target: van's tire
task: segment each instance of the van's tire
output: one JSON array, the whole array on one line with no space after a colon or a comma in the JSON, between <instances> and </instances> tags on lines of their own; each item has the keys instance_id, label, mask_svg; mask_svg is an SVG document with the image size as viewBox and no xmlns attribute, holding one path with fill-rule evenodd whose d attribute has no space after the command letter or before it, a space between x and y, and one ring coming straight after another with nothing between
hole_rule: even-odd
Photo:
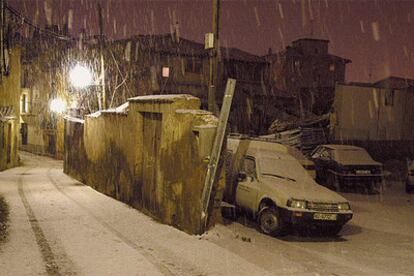
<instances>
[{"instance_id":1,"label":"van's tire","mask_svg":"<svg viewBox=\"0 0 414 276\"><path fill-rule=\"evenodd\" d=\"M278 236L284 233L285 227L285 223L281 219L278 210L274 207L264 207L260 212L258 219L259 226L261 231L266 234L269 235L274 236Z\"/></svg>"}]
</instances>

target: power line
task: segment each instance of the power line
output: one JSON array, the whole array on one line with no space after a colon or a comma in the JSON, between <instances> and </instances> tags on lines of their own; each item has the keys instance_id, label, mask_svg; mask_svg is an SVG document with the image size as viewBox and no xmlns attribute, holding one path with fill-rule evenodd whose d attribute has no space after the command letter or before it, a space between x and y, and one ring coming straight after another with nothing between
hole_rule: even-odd
<instances>
[{"instance_id":1,"label":"power line","mask_svg":"<svg viewBox=\"0 0 414 276\"><path fill-rule=\"evenodd\" d=\"M69 40L74 40L74 38L64 35L57 33L47 29L42 28L38 26L33 23L18 11L5 3L5 7L10 13L16 17L18 17L21 21L22 22L33 28L41 33L45 33L59 39L64 40L71 41Z\"/></svg>"}]
</instances>

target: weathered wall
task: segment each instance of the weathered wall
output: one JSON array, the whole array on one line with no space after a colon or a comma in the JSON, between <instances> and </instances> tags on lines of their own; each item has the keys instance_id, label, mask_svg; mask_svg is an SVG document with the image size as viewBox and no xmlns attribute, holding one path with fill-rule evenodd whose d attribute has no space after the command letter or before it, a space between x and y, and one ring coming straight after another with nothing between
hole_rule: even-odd
<instances>
[{"instance_id":1,"label":"weathered wall","mask_svg":"<svg viewBox=\"0 0 414 276\"><path fill-rule=\"evenodd\" d=\"M23 71L22 88L21 95L27 94L27 111L21 114L21 123L27 124L27 145L21 144L21 149L27 151L38 154L44 154L59 159L63 159L63 121L61 117L51 111L49 105L52 98L60 98L69 105L68 96L68 88L63 65L62 58L65 49L53 48L34 57L24 64L22 69Z\"/></svg>"},{"instance_id":2,"label":"weathered wall","mask_svg":"<svg viewBox=\"0 0 414 276\"><path fill-rule=\"evenodd\" d=\"M334 128L334 135L336 142L341 143L353 144L366 148L375 159L381 161L385 161L391 159L403 159L414 156L414 131L412 125L414 118L414 111L410 107L414 106L414 93L409 90L394 90L394 97L392 105L385 105L385 99L386 89L371 87L366 87L351 85L341 85L337 84L335 92L335 108L337 120L337 124Z\"/></svg>"},{"instance_id":3,"label":"weathered wall","mask_svg":"<svg viewBox=\"0 0 414 276\"><path fill-rule=\"evenodd\" d=\"M18 142L17 137L17 124L15 119L4 120L4 121L0 120L0 171L16 166L18 164L17 145Z\"/></svg>"},{"instance_id":4,"label":"weathered wall","mask_svg":"<svg viewBox=\"0 0 414 276\"><path fill-rule=\"evenodd\" d=\"M17 119L13 120L8 120L0 123L0 135L2 135L0 146L0 170L13 167L18 165L18 135L19 131L18 122L20 107L19 103L20 87L21 69L20 58L21 52L19 48L13 48L10 52L10 73L6 77L5 75L1 76L0 85L0 107L12 107L13 111L13 115ZM7 151L10 151L10 159L7 158ZM10 128L11 134L9 139L8 128Z\"/></svg>"},{"instance_id":5,"label":"weathered wall","mask_svg":"<svg viewBox=\"0 0 414 276\"><path fill-rule=\"evenodd\" d=\"M335 128L335 140L362 140L385 141L414 140L414 134L412 130L412 121L409 120L413 117L414 111L406 107L414 105L414 98L410 91L402 90L394 90L393 103L387 105L385 102L386 89L346 85L337 85L335 92L335 102L334 104L337 115L337 125Z\"/></svg>"},{"instance_id":6,"label":"weathered wall","mask_svg":"<svg viewBox=\"0 0 414 276\"><path fill-rule=\"evenodd\" d=\"M207 163L202 161L210 152L218 119L208 112L200 110L200 99L187 95L160 95L158 96L146 96L129 99L128 112L116 110L99 112L86 118L85 123L66 121L64 168L65 172L97 190L149 213L161 221L193 234L202 232L200 221L202 192Z\"/></svg>"}]
</instances>

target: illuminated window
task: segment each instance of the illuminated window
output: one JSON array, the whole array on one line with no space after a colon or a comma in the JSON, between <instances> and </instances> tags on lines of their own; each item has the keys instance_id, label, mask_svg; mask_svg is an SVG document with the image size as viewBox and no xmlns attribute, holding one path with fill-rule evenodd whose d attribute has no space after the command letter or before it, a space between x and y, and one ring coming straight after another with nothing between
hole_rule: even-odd
<instances>
[{"instance_id":1,"label":"illuminated window","mask_svg":"<svg viewBox=\"0 0 414 276\"><path fill-rule=\"evenodd\" d=\"M28 113L28 95L25 93L24 92L21 96L20 110L20 114L21 113L23 114Z\"/></svg>"},{"instance_id":2,"label":"illuminated window","mask_svg":"<svg viewBox=\"0 0 414 276\"><path fill-rule=\"evenodd\" d=\"M162 77L167 78L170 76L170 68L168 67L162 67Z\"/></svg>"}]
</instances>

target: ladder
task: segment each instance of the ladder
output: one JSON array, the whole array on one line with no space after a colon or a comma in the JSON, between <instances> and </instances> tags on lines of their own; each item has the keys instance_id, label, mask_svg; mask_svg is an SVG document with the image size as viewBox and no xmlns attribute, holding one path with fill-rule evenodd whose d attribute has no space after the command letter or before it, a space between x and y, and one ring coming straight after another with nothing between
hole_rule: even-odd
<instances>
[{"instance_id":1,"label":"ladder","mask_svg":"<svg viewBox=\"0 0 414 276\"><path fill-rule=\"evenodd\" d=\"M227 81L225 93L222 106L220 112L219 121L213 146L210 156L206 174L202 196L201 201L202 205L201 222L205 229L207 225L209 204L212 190L216 177L218 165L222 148L226 130L229 115L234 93L236 82L236 80L229 78Z\"/></svg>"}]
</instances>

